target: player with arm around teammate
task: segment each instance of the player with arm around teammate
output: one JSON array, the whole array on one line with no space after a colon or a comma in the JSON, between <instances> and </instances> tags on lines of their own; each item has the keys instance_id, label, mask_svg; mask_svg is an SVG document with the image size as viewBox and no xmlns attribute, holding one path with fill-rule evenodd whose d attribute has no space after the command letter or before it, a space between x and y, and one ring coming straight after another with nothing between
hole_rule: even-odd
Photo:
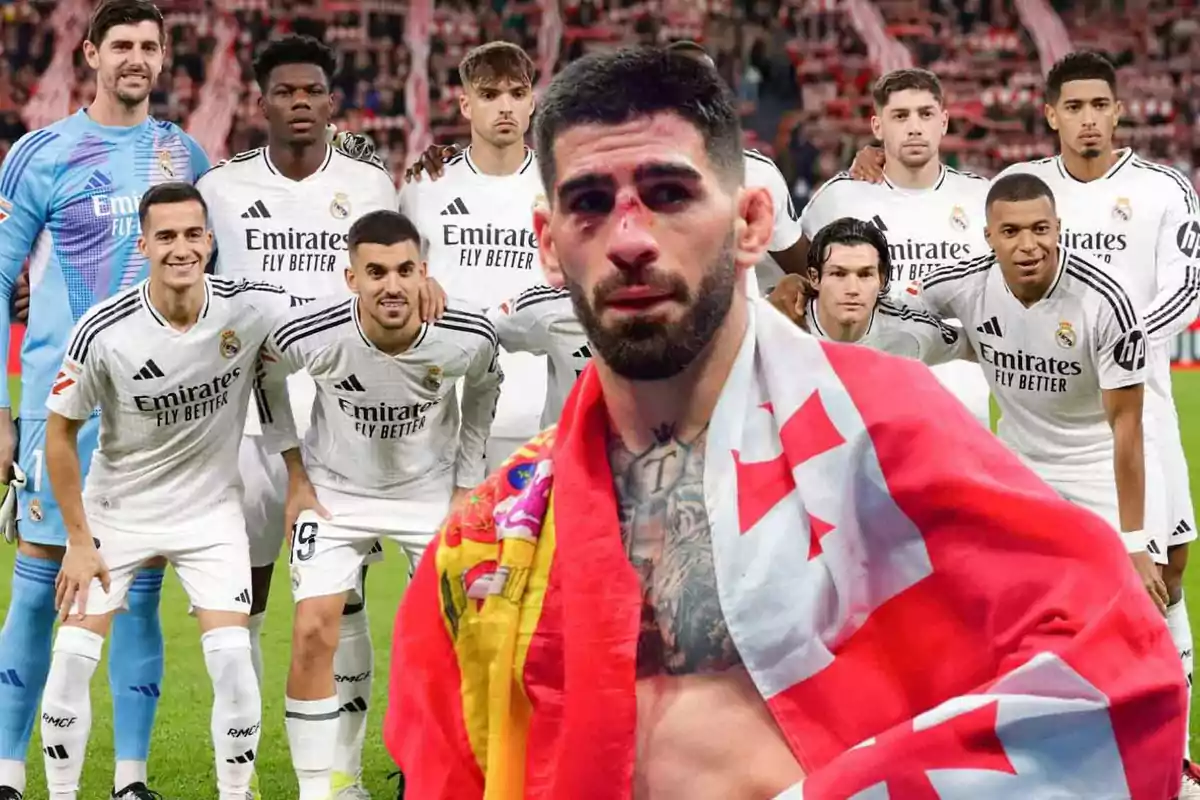
<instances>
[{"instance_id":1,"label":"player with arm around teammate","mask_svg":"<svg viewBox=\"0 0 1200 800\"><path fill-rule=\"evenodd\" d=\"M480 310L452 299L440 321L423 323L414 305L426 274L416 227L395 211L377 211L359 218L349 231L350 265L345 277L354 296L305 307L277 326L263 350L267 386L278 385L288 373L305 368L317 384L313 420L303 443L284 451L289 476L287 518L292 525L291 574L296 606L285 720L301 800L325 800L329 797L339 710L332 667L339 620L347 594L358 588L361 563L383 537L397 541L415 566L451 506L484 478L484 450L502 381L494 326ZM280 439L296 439L289 409L283 408L263 426ZM461 419L456 384L462 379Z\"/></svg>"},{"instance_id":2,"label":"player with arm around teammate","mask_svg":"<svg viewBox=\"0 0 1200 800\"><path fill-rule=\"evenodd\" d=\"M47 467L68 529L68 545L56 591L63 624L58 632L43 701L41 730L49 794L55 800L76 798L92 719L89 686L114 613L123 608L135 574L148 559L165 556L181 579L200 625L204 659L213 683L212 729L219 800L246 800L259 734L260 694L251 659L248 631L250 564L236 467L239 438L252 388L266 415L272 405L287 406L286 387L269 396L255 386L256 352L291 300L279 287L209 278L204 272L213 245L202 198L192 184L174 183L153 187L140 201L140 249L150 263L150 277L89 311L75 327L49 399ZM76 441L80 427L98 406L101 414L100 444L84 490Z\"/></svg>"},{"instance_id":3,"label":"player with arm around teammate","mask_svg":"<svg viewBox=\"0 0 1200 800\"><path fill-rule=\"evenodd\" d=\"M811 291L807 298L797 298L805 307L801 313L788 315L805 319L810 332L819 338L860 344L892 354L917 359L930 366L957 359L974 360L974 354L962 330L927 313L902 306L888 298L890 264L886 239L878 229L866 222L848 217L831 222L817 233L808 252Z\"/></svg>"},{"instance_id":4,"label":"player with arm around teammate","mask_svg":"<svg viewBox=\"0 0 1200 800\"><path fill-rule=\"evenodd\" d=\"M1142 426L1142 403L1146 369L1145 331L1126 293L1112 278L1058 243L1059 225L1052 191L1038 177L1021 174L998 179L988 193L986 233L993 255L931 272L907 294L936 316L960 319L1001 409L998 435L1061 495L1106 519L1119 533L1138 572L1156 604L1165 612L1167 593L1154 562L1166 549L1160 509L1147 506L1146 483L1161 479L1152 471L1155 459L1145 457Z\"/></svg>"},{"instance_id":5,"label":"player with arm around teammate","mask_svg":"<svg viewBox=\"0 0 1200 800\"><path fill-rule=\"evenodd\" d=\"M67 541L65 525L46 474L46 399L60 367L72 325L91 308L146 277L146 262L138 251L138 198L152 185L173 181L192 181L210 165L200 146L176 125L149 116L149 96L163 68L167 45L161 12L148 0L107 0L94 8L82 48L88 67L95 71L96 93L88 106L55 123L21 137L0 166L0 351L9 351L9 293L28 259L31 313L21 352L21 431L17 457L29 479L17 498L20 516L18 549L12 580L12 593L0 637L0 674L18 677L0 685L0 799L19 799L25 787L25 758L51 656L54 613L54 583ZM113 700L115 766L113 796L125 800L148 799L146 764L163 674L163 641L158 609L163 573L160 565L139 574L127 609L113 623L114 653L107 665ZM6 383L0 384L0 479L7 479L15 445ZM79 443L84 478L97 442L98 419L94 416L81 425Z\"/></svg>"}]
</instances>

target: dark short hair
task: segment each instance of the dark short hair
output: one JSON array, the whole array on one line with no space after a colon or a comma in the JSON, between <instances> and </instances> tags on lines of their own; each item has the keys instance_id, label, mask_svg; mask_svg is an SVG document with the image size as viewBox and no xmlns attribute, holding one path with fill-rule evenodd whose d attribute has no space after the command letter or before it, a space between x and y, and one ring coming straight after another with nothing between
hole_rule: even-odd
<instances>
[{"instance_id":1,"label":"dark short hair","mask_svg":"<svg viewBox=\"0 0 1200 800\"><path fill-rule=\"evenodd\" d=\"M165 28L163 16L159 9L150 0L105 0L94 11L90 19L85 39L99 48L107 34L113 27L125 24L135 25L144 21L154 22L160 31L160 40L164 38Z\"/></svg>"},{"instance_id":2,"label":"dark short hair","mask_svg":"<svg viewBox=\"0 0 1200 800\"><path fill-rule=\"evenodd\" d=\"M395 211L385 209L370 212L358 218L351 226L347 237L348 249L352 251L363 244L376 244L386 246L412 241L419 249L421 245L421 237L414 223L405 215Z\"/></svg>"},{"instance_id":3,"label":"dark short hair","mask_svg":"<svg viewBox=\"0 0 1200 800\"><path fill-rule=\"evenodd\" d=\"M985 210L989 210L995 202L1017 202L1033 200L1042 197L1048 198L1052 207L1056 205L1054 194L1048 184L1034 174L1018 172L1002 176L993 182L987 194L985 204Z\"/></svg>"},{"instance_id":4,"label":"dark short hair","mask_svg":"<svg viewBox=\"0 0 1200 800\"><path fill-rule=\"evenodd\" d=\"M1046 102L1050 105L1055 105L1061 96L1063 86L1068 82L1084 80L1101 80L1107 83L1115 98L1117 89L1117 79L1116 70L1112 62L1101 52L1085 50L1071 53L1058 60L1051 68L1046 80Z\"/></svg>"},{"instance_id":5,"label":"dark short hair","mask_svg":"<svg viewBox=\"0 0 1200 800\"><path fill-rule=\"evenodd\" d=\"M337 71L338 61L335 52L329 47L313 37L293 34L272 41L260 52L253 65L255 79L262 91L266 93L271 74L277 67L292 64L309 64L320 67L328 83Z\"/></svg>"},{"instance_id":6,"label":"dark short hair","mask_svg":"<svg viewBox=\"0 0 1200 800\"><path fill-rule=\"evenodd\" d=\"M194 201L200 205L207 219L208 207L202 195L191 183L183 182L169 182L156 185L144 193L140 201L138 211L140 224L145 228L150 208L156 205L176 204Z\"/></svg>"},{"instance_id":7,"label":"dark short hair","mask_svg":"<svg viewBox=\"0 0 1200 800\"><path fill-rule=\"evenodd\" d=\"M741 123L731 93L714 69L694 58L682 57L661 47L636 47L588 55L575 61L554 77L541 99L535 121L535 143L542 180L551 203L556 174L554 150L556 139L571 128L586 124L619 125L635 119L666 113L678 115L696 128L703 138L709 159L726 185L740 185L744 178L744 160Z\"/></svg>"},{"instance_id":8,"label":"dark short hair","mask_svg":"<svg viewBox=\"0 0 1200 800\"><path fill-rule=\"evenodd\" d=\"M880 77L872 86L872 98L877 109L882 109L895 93L908 90L927 91L933 96L939 105L944 105L944 92L939 78L930 70L919 68L905 68L892 71Z\"/></svg>"},{"instance_id":9,"label":"dark short hair","mask_svg":"<svg viewBox=\"0 0 1200 800\"><path fill-rule=\"evenodd\" d=\"M879 296L885 296L890 283L891 267L890 251L885 234L872 223L850 217L842 217L826 225L815 234L807 254L807 268L819 277L823 274L823 269L829 257L829 251L833 245L871 245L878 253L881 288Z\"/></svg>"},{"instance_id":10,"label":"dark short hair","mask_svg":"<svg viewBox=\"0 0 1200 800\"><path fill-rule=\"evenodd\" d=\"M521 84L532 86L536 68L534 62L524 49L517 45L506 41L494 41L475 47L466 54L460 63L458 70L463 87L472 87L484 84L492 84L506 79Z\"/></svg>"}]
</instances>

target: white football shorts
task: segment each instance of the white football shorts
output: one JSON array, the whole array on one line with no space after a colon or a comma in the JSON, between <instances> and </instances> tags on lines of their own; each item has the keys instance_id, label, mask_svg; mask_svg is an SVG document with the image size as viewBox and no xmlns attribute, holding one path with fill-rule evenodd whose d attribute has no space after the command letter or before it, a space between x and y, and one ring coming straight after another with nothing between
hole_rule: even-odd
<instances>
[{"instance_id":1,"label":"white football shorts","mask_svg":"<svg viewBox=\"0 0 1200 800\"><path fill-rule=\"evenodd\" d=\"M1166 519L1169 530L1168 544L1173 547L1191 542L1197 538L1196 525L1187 462L1182 442L1177 414L1173 404L1166 402L1157 394L1148 390L1145 394L1145 424L1154 430L1148 432L1148 438L1153 437L1158 456L1166 490Z\"/></svg>"},{"instance_id":2,"label":"white football shorts","mask_svg":"<svg viewBox=\"0 0 1200 800\"><path fill-rule=\"evenodd\" d=\"M1111 464L1091 468L1077 467L1067 470L1060 466L1041 470L1037 464L1030 464L1032 468L1063 498L1102 517L1116 533L1120 531L1119 509L1116 486ZM1167 560L1168 529L1166 523L1166 502L1167 494L1160 462L1155 450L1148 443L1146 449L1144 522L1142 527L1150 536L1148 549L1155 563L1165 564Z\"/></svg>"},{"instance_id":3,"label":"white football shorts","mask_svg":"<svg viewBox=\"0 0 1200 800\"><path fill-rule=\"evenodd\" d=\"M255 568L270 566L276 563L286 536L284 516L287 486L287 469L280 454L267 452L260 436L243 436L239 448L239 467L244 487L243 506L246 528L249 540L251 565ZM382 550L377 550L364 562L370 564L383 560Z\"/></svg>"},{"instance_id":4,"label":"white football shorts","mask_svg":"<svg viewBox=\"0 0 1200 800\"><path fill-rule=\"evenodd\" d=\"M381 550L378 543L385 538L394 541L405 553L413 571L449 511L450 494L418 500L371 498L344 494L319 486L316 489L319 502L333 517L327 521L312 511L301 512L293 532L290 553L291 582L296 603L309 598L347 593L350 601L359 600L361 568L371 554Z\"/></svg>"},{"instance_id":5,"label":"white football shorts","mask_svg":"<svg viewBox=\"0 0 1200 800\"><path fill-rule=\"evenodd\" d=\"M89 615L101 615L127 607L127 596L138 569L149 560L158 557L166 558L178 576L193 607L206 610L249 613L251 600L249 547L241 507L235 500L218 504L198 515L179 522L173 522L163 531L130 530L114 524L112 520L89 515L89 524L100 555L109 571L110 587L106 594L98 580L93 580L89 591L85 613Z\"/></svg>"},{"instance_id":6,"label":"white football shorts","mask_svg":"<svg viewBox=\"0 0 1200 800\"><path fill-rule=\"evenodd\" d=\"M990 388L980 364L958 360L930 367L932 372L946 389L952 393L984 427L990 429Z\"/></svg>"}]
</instances>

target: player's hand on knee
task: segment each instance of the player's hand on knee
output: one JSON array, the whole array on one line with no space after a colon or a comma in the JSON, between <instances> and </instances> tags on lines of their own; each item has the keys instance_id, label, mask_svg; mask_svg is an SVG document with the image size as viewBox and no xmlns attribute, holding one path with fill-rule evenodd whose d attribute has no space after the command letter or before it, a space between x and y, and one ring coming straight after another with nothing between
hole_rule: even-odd
<instances>
[{"instance_id":1,"label":"player's hand on knee","mask_svg":"<svg viewBox=\"0 0 1200 800\"><path fill-rule=\"evenodd\" d=\"M849 171L850 177L856 180L874 183L882 183L884 176L883 170L885 161L884 148L873 145L867 145L858 151Z\"/></svg>"},{"instance_id":2,"label":"player's hand on knee","mask_svg":"<svg viewBox=\"0 0 1200 800\"><path fill-rule=\"evenodd\" d=\"M434 278L427 278L419 290L418 305L422 321L430 322L441 318L446 308L447 296L443 288Z\"/></svg>"},{"instance_id":3,"label":"player's hand on knee","mask_svg":"<svg viewBox=\"0 0 1200 800\"><path fill-rule=\"evenodd\" d=\"M333 517L321 504L311 483L306 477L290 478L285 505L285 529L288 538L289 548L291 547L297 520L304 511L312 511L325 520L329 520Z\"/></svg>"},{"instance_id":4,"label":"player's hand on knee","mask_svg":"<svg viewBox=\"0 0 1200 800\"><path fill-rule=\"evenodd\" d=\"M807 282L801 275L790 274L784 276L774 288L768 298L769 302L801 328L807 330L806 308Z\"/></svg>"},{"instance_id":5,"label":"player's hand on knee","mask_svg":"<svg viewBox=\"0 0 1200 800\"><path fill-rule=\"evenodd\" d=\"M30 286L28 265L21 272L14 286L12 306L12 315L15 322L25 324L28 320L30 301Z\"/></svg>"},{"instance_id":6,"label":"player's hand on knee","mask_svg":"<svg viewBox=\"0 0 1200 800\"><path fill-rule=\"evenodd\" d=\"M18 492L23 489L26 483L26 475L17 463L13 462L11 466L11 472L4 495L4 499L0 504L0 532L5 542L11 544L15 542L17 534L16 517Z\"/></svg>"},{"instance_id":7,"label":"player's hand on knee","mask_svg":"<svg viewBox=\"0 0 1200 800\"><path fill-rule=\"evenodd\" d=\"M79 545L69 544L66 551L56 583L56 603L61 621L67 621L73 606L78 606L77 618L82 620L85 616L89 591L93 579L98 579L106 594L110 589L110 579L109 572L97 548L90 545Z\"/></svg>"},{"instance_id":8,"label":"player's hand on knee","mask_svg":"<svg viewBox=\"0 0 1200 800\"><path fill-rule=\"evenodd\" d=\"M1160 612L1165 616L1169 598L1165 583L1162 578L1160 569L1153 561L1147 552L1131 553L1131 560L1148 593Z\"/></svg>"},{"instance_id":9,"label":"player's hand on knee","mask_svg":"<svg viewBox=\"0 0 1200 800\"><path fill-rule=\"evenodd\" d=\"M444 171L444 166L462 150L456 144L444 145L433 144L429 146L416 162L405 171L405 182L420 181L423 173L428 174L430 180L435 181L441 177Z\"/></svg>"}]
</instances>

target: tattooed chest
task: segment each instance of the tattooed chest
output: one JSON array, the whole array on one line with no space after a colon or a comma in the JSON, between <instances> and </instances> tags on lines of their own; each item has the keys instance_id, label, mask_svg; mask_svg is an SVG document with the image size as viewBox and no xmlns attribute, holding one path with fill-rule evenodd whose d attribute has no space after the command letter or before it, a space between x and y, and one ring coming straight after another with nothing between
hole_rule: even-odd
<instances>
[{"instance_id":1,"label":"tattooed chest","mask_svg":"<svg viewBox=\"0 0 1200 800\"><path fill-rule=\"evenodd\" d=\"M638 573L642 590L642 611L638 650L638 675L684 674L721 671L740 664L740 657L730 635L717 592L710 529L703 496L703 435L689 443L670 438L641 454L631 454L619 445L610 448L610 458L616 483L622 535L630 562Z\"/></svg>"}]
</instances>

